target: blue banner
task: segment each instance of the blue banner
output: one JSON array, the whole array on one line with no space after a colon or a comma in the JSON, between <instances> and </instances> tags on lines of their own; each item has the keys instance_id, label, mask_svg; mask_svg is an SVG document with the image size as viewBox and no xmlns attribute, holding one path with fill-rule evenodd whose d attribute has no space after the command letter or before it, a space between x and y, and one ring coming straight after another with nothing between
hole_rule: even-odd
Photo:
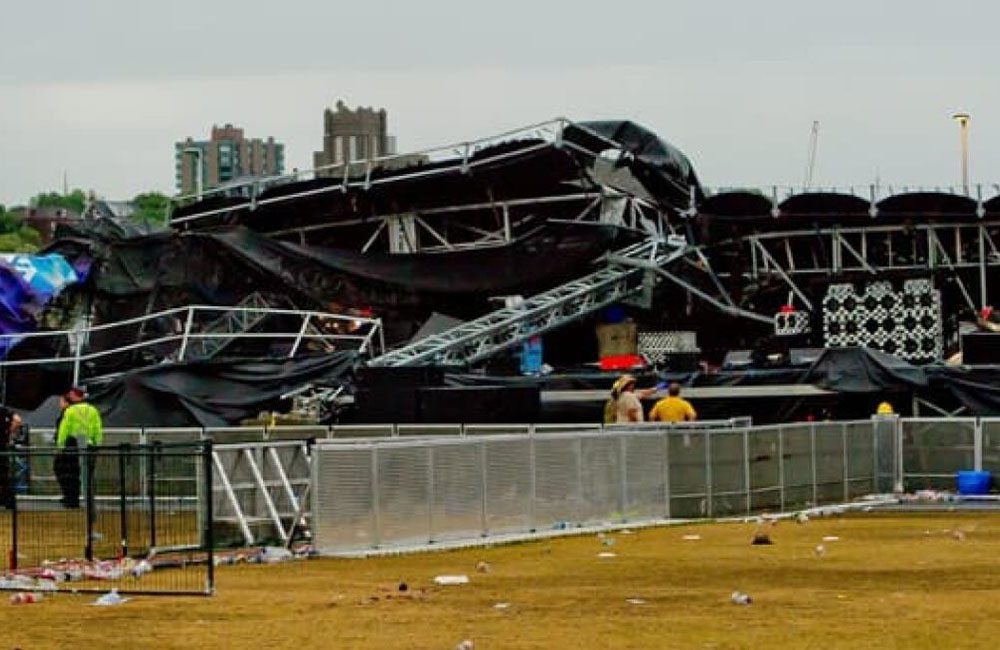
<instances>
[{"instance_id":1,"label":"blue banner","mask_svg":"<svg viewBox=\"0 0 1000 650\"><path fill-rule=\"evenodd\" d=\"M0 334L10 335L33 331L37 328L36 318L46 305L67 287L80 281L82 276L59 254L51 254L42 256L19 254L0 254ZM0 338L0 358L5 358L10 349L21 339L9 336Z\"/></svg>"}]
</instances>

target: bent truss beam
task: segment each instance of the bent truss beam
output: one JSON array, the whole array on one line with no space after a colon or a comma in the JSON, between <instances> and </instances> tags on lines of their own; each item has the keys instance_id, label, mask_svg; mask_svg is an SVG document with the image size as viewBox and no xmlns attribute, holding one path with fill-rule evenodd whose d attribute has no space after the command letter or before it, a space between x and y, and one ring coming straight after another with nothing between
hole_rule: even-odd
<instances>
[{"instance_id":1,"label":"bent truss beam","mask_svg":"<svg viewBox=\"0 0 1000 650\"><path fill-rule=\"evenodd\" d=\"M665 266L685 255L688 247L681 245L670 250L660 238L651 238L606 257L607 267L526 299L516 306L508 306L434 336L428 337L373 359L369 366L392 367L432 364L450 366L460 366L473 364L530 338L578 320L608 305L633 296L652 286L647 269L623 261L644 261L656 268Z\"/></svg>"}]
</instances>

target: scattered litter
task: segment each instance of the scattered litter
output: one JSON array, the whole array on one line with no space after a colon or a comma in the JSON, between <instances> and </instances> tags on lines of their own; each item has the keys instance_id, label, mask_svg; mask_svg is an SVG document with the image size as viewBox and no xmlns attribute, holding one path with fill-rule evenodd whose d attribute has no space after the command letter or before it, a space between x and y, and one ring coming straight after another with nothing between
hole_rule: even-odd
<instances>
[{"instance_id":1,"label":"scattered litter","mask_svg":"<svg viewBox=\"0 0 1000 650\"><path fill-rule=\"evenodd\" d=\"M796 516L796 520L799 524L803 524L809 522L809 517L804 511L800 511Z\"/></svg>"},{"instance_id":2,"label":"scattered litter","mask_svg":"<svg viewBox=\"0 0 1000 650\"><path fill-rule=\"evenodd\" d=\"M465 639L455 646L455 650L474 650L474 645L473 641L469 639Z\"/></svg>"},{"instance_id":3,"label":"scattered litter","mask_svg":"<svg viewBox=\"0 0 1000 650\"><path fill-rule=\"evenodd\" d=\"M682 537L683 540L688 541L696 541L701 540L701 536L697 534L687 534Z\"/></svg>"},{"instance_id":4,"label":"scattered litter","mask_svg":"<svg viewBox=\"0 0 1000 650\"><path fill-rule=\"evenodd\" d=\"M646 604L647 601L641 598L630 598L626 600L626 602L633 605L641 605Z\"/></svg>"},{"instance_id":5,"label":"scattered litter","mask_svg":"<svg viewBox=\"0 0 1000 650\"><path fill-rule=\"evenodd\" d=\"M610 552L602 552L597 554L598 559L599 558L612 558L617 557L616 553Z\"/></svg>"},{"instance_id":6,"label":"scattered litter","mask_svg":"<svg viewBox=\"0 0 1000 650\"><path fill-rule=\"evenodd\" d=\"M122 604L128 601L129 599L121 597L116 589L112 589L110 592L97 598L93 605L98 606L113 606Z\"/></svg>"},{"instance_id":7,"label":"scattered litter","mask_svg":"<svg viewBox=\"0 0 1000 650\"><path fill-rule=\"evenodd\" d=\"M769 538L771 537L766 533L755 533L752 539L751 545L772 545L773 541Z\"/></svg>"},{"instance_id":8,"label":"scattered litter","mask_svg":"<svg viewBox=\"0 0 1000 650\"><path fill-rule=\"evenodd\" d=\"M829 535L825 536L821 539L825 542L833 542L838 541L840 540L839 536Z\"/></svg>"},{"instance_id":9,"label":"scattered litter","mask_svg":"<svg viewBox=\"0 0 1000 650\"><path fill-rule=\"evenodd\" d=\"M510 603L508 602L498 602L492 607L495 609L501 610L506 609L510 607Z\"/></svg>"},{"instance_id":10,"label":"scattered litter","mask_svg":"<svg viewBox=\"0 0 1000 650\"><path fill-rule=\"evenodd\" d=\"M439 585L460 585L469 583L469 579L467 575L461 574L459 575L440 575L433 578L434 582Z\"/></svg>"},{"instance_id":11,"label":"scattered litter","mask_svg":"<svg viewBox=\"0 0 1000 650\"><path fill-rule=\"evenodd\" d=\"M488 562L484 561L479 561L476 566L476 571L479 573L489 573L491 570L491 566Z\"/></svg>"},{"instance_id":12,"label":"scattered litter","mask_svg":"<svg viewBox=\"0 0 1000 650\"><path fill-rule=\"evenodd\" d=\"M610 547L615 545L616 541L615 539L610 537L605 537L607 538L602 539L602 545L606 547Z\"/></svg>"},{"instance_id":13,"label":"scattered litter","mask_svg":"<svg viewBox=\"0 0 1000 650\"><path fill-rule=\"evenodd\" d=\"M147 560L142 560L134 566L130 572L133 577L138 578L152 571L153 567L151 563Z\"/></svg>"},{"instance_id":14,"label":"scattered litter","mask_svg":"<svg viewBox=\"0 0 1000 650\"><path fill-rule=\"evenodd\" d=\"M752 599L750 595L740 591L734 591L731 595L731 603L739 605L748 605L752 604Z\"/></svg>"},{"instance_id":15,"label":"scattered litter","mask_svg":"<svg viewBox=\"0 0 1000 650\"><path fill-rule=\"evenodd\" d=\"M10 598L10 604L29 604L38 602L42 600L44 596L40 593L34 592L21 592L13 594Z\"/></svg>"},{"instance_id":16,"label":"scattered litter","mask_svg":"<svg viewBox=\"0 0 1000 650\"><path fill-rule=\"evenodd\" d=\"M283 547L268 546L263 548L260 553L260 557L259 562L267 564L273 564L291 560L293 556L291 551Z\"/></svg>"},{"instance_id":17,"label":"scattered litter","mask_svg":"<svg viewBox=\"0 0 1000 650\"><path fill-rule=\"evenodd\" d=\"M816 556L820 557L824 556L826 552L826 547L822 544L820 544L815 547L815 552Z\"/></svg>"}]
</instances>

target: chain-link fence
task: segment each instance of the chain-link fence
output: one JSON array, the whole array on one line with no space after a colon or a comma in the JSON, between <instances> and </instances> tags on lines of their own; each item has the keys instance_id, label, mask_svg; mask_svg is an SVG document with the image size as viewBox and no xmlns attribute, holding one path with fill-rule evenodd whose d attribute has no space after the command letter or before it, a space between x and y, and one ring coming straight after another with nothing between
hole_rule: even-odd
<instances>
[{"instance_id":1,"label":"chain-link fence","mask_svg":"<svg viewBox=\"0 0 1000 650\"><path fill-rule=\"evenodd\" d=\"M452 541L520 535L592 525L748 514L763 510L777 511L846 500L878 490L880 473L875 422L862 421L728 429L642 428L519 435L500 434L476 437L337 441L319 441L313 451L312 472L313 536L321 553L361 553L375 549L419 546Z\"/></svg>"},{"instance_id":2,"label":"chain-link fence","mask_svg":"<svg viewBox=\"0 0 1000 650\"><path fill-rule=\"evenodd\" d=\"M0 453L0 505L0 554L7 568L0 589L29 590L106 591L113 587L122 592L205 594L213 592L213 536L212 489L211 442L138 445L124 444L79 448L26 447Z\"/></svg>"}]
</instances>

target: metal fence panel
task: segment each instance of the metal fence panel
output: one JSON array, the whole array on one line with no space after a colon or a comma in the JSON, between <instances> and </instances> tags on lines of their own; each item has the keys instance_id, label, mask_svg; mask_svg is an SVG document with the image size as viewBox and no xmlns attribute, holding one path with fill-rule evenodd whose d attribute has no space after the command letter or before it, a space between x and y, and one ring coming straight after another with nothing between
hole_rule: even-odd
<instances>
[{"instance_id":1,"label":"metal fence panel","mask_svg":"<svg viewBox=\"0 0 1000 650\"><path fill-rule=\"evenodd\" d=\"M378 544L376 513L375 466L375 447L358 445L330 445L322 448L322 452L315 454L312 469L313 531L319 552L357 551L375 548Z\"/></svg>"},{"instance_id":2,"label":"metal fence panel","mask_svg":"<svg viewBox=\"0 0 1000 650\"><path fill-rule=\"evenodd\" d=\"M664 518L668 516L666 499L667 457L666 436L659 433L639 433L623 437L625 448L625 457L624 470L625 480L624 519L630 521Z\"/></svg>"},{"instance_id":3,"label":"metal fence panel","mask_svg":"<svg viewBox=\"0 0 1000 650\"><path fill-rule=\"evenodd\" d=\"M710 470L708 440L709 432L702 431L667 432L668 439L670 512L672 516L684 518L709 516L710 512L708 494L709 496Z\"/></svg>"},{"instance_id":4,"label":"metal fence panel","mask_svg":"<svg viewBox=\"0 0 1000 650\"><path fill-rule=\"evenodd\" d=\"M532 488L531 439L515 439L487 440L485 444L486 452L486 528L489 533L525 532L534 528L532 517Z\"/></svg>"},{"instance_id":5,"label":"metal fence panel","mask_svg":"<svg viewBox=\"0 0 1000 650\"><path fill-rule=\"evenodd\" d=\"M457 439L453 442L430 444L433 454L433 506L431 514L434 539L442 541L460 538L481 536L485 531L484 491L486 458L486 448L483 442Z\"/></svg>"},{"instance_id":6,"label":"metal fence panel","mask_svg":"<svg viewBox=\"0 0 1000 650\"><path fill-rule=\"evenodd\" d=\"M396 543L411 544L421 544L429 541L430 494L428 480L430 469L430 456L426 447L409 445L379 447L376 454L378 480L376 484L378 493L379 546ZM437 452L434 460L439 461ZM435 471L436 478L441 472Z\"/></svg>"},{"instance_id":7,"label":"metal fence panel","mask_svg":"<svg viewBox=\"0 0 1000 650\"><path fill-rule=\"evenodd\" d=\"M563 435L534 437L536 498L535 509L536 528L540 530L551 528L566 528L570 522L579 520L582 498L582 485L580 443L579 438Z\"/></svg>"},{"instance_id":8,"label":"metal fence panel","mask_svg":"<svg viewBox=\"0 0 1000 650\"><path fill-rule=\"evenodd\" d=\"M982 470L991 472L996 476L1000 476L1000 419L983 418L981 421L982 433Z\"/></svg>"},{"instance_id":9,"label":"metal fence panel","mask_svg":"<svg viewBox=\"0 0 1000 650\"><path fill-rule=\"evenodd\" d=\"M623 436L589 436L581 438L581 466L582 478L581 507L577 521L584 523L622 521L624 508L623 477Z\"/></svg>"},{"instance_id":10,"label":"metal fence panel","mask_svg":"<svg viewBox=\"0 0 1000 650\"><path fill-rule=\"evenodd\" d=\"M954 474L961 469L974 469L976 420L971 418L950 418L946 419L902 419L904 490L925 489L954 489Z\"/></svg>"},{"instance_id":11,"label":"metal fence panel","mask_svg":"<svg viewBox=\"0 0 1000 650\"><path fill-rule=\"evenodd\" d=\"M876 445L876 425L871 422L847 422L843 424L846 438L846 466L845 470L846 484L846 496L848 500L868 494L880 492L876 477L877 468Z\"/></svg>"},{"instance_id":12,"label":"metal fence panel","mask_svg":"<svg viewBox=\"0 0 1000 650\"><path fill-rule=\"evenodd\" d=\"M768 510L773 511L781 509L781 453L779 437L779 430L775 427L759 427L748 431L748 454L750 474L750 496L751 510L756 511Z\"/></svg>"},{"instance_id":13,"label":"metal fence panel","mask_svg":"<svg viewBox=\"0 0 1000 650\"><path fill-rule=\"evenodd\" d=\"M711 511L714 517L748 513L746 459L744 444L744 431L736 430L732 432L725 430L717 430L709 433L711 448Z\"/></svg>"},{"instance_id":14,"label":"metal fence panel","mask_svg":"<svg viewBox=\"0 0 1000 650\"><path fill-rule=\"evenodd\" d=\"M820 422L812 425L815 451L814 457L816 486L815 491L817 504L841 501L845 499L846 455L846 434L843 424L839 422Z\"/></svg>"},{"instance_id":15,"label":"metal fence panel","mask_svg":"<svg viewBox=\"0 0 1000 650\"><path fill-rule=\"evenodd\" d=\"M816 503L816 493L814 489L815 475L815 467L813 461L813 427L809 424L797 424L795 425L780 425L782 453L782 473L784 484L784 509L791 509L809 506Z\"/></svg>"}]
</instances>

